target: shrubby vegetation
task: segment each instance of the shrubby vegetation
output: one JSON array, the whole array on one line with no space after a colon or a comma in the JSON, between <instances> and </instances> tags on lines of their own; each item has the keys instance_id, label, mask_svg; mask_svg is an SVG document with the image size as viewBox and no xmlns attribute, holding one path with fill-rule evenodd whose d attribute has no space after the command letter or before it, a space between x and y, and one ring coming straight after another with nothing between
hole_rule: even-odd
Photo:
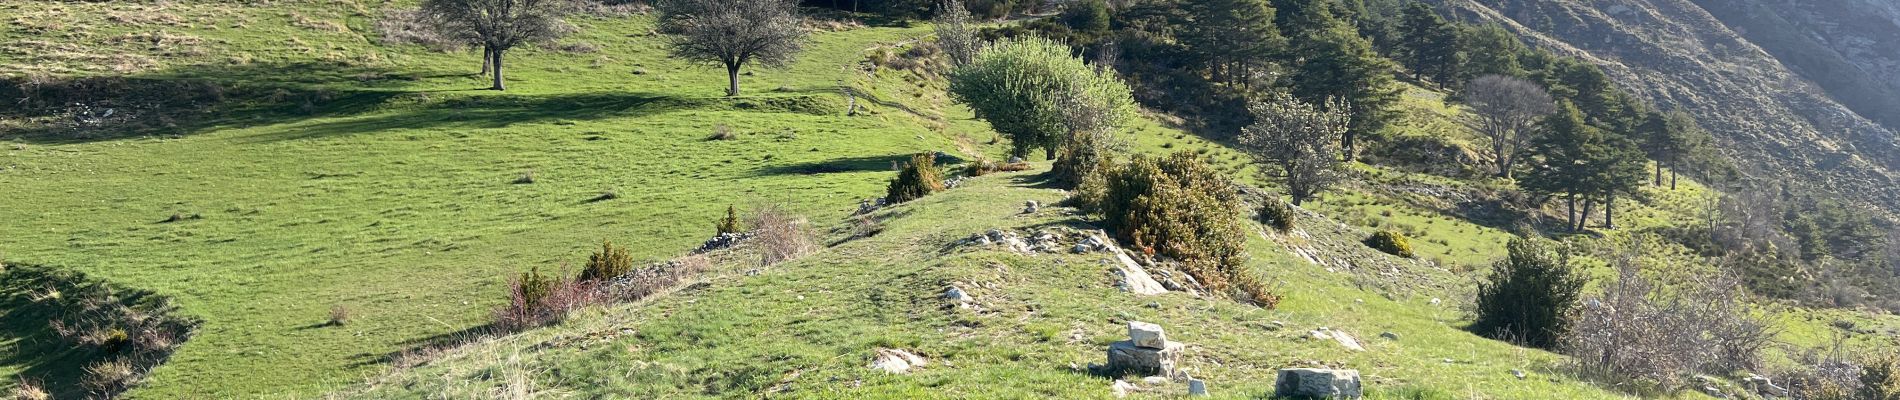
<instances>
[{"instance_id":1,"label":"shrubby vegetation","mask_svg":"<svg viewBox=\"0 0 1900 400\"><path fill-rule=\"evenodd\" d=\"M1584 278L1571 266L1570 251L1566 248L1558 248L1537 239L1513 239L1508 246L1508 257L1494 264L1489 277L1479 285L1476 297L1476 318L1469 329L1480 335L1544 349L1555 349L1570 330L1573 312L1580 303Z\"/></svg>"},{"instance_id":2,"label":"shrubby vegetation","mask_svg":"<svg viewBox=\"0 0 1900 400\"><path fill-rule=\"evenodd\" d=\"M1407 258L1414 257L1413 249L1408 238L1399 232L1390 230L1385 230L1374 233L1363 241L1367 246L1379 251L1396 256Z\"/></svg>"},{"instance_id":3,"label":"shrubby vegetation","mask_svg":"<svg viewBox=\"0 0 1900 400\"><path fill-rule=\"evenodd\" d=\"M615 247L611 241L603 241L601 249L590 256L577 279L583 281L599 281L610 280L626 274L633 269L633 260L628 250L623 247Z\"/></svg>"},{"instance_id":4,"label":"shrubby vegetation","mask_svg":"<svg viewBox=\"0 0 1900 400\"><path fill-rule=\"evenodd\" d=\"M941 172L935 164L935 155L931 153L921 153L912 156L909 162L897 165L897 175L889 184L885 198L886 202L893 204L911 201L936 193L945 189Z\"/></svg>"},{"instance_id":5,"label":"shrubby vegetation","mask_svg":"<svg viewBox=\"0 0 1900 400\"><path fill-rule=\"evenodd\" d=\"M1117 239L1130 244L1140 252L1179 260L1184 270L1209 290L1216 293L1232 293L1235 298L1271 307L1279 301L1256 273L1246 267L1245 239L1247 235L1240 218L1241 207L1236 189L1228 179L1203 163L1191 153L1182 152L1158 159L1138 155L1129 162L1101 169L1102 177L1091 180L1102 185L1098 192L1103 198L1087 202Z\"/></svg>"},{"instance_id":6,"label":"shrubby vegetation","mask_svg":"<svg viewBox=\"0 0 1900 400\"><path fill-rule=\"evenodd\" d=\"M1277 200L1264 202L1258 211L1258 215L1261 223L1279 232L1286 232L1292 230L1295 226L1295 221L1296 217L1290 206Z\"/></svg>"},{"instance_id":7,"label":"shrubby vegetation","mask_svg":"<svg viewBox=\"0 0 1900 400\"><path fill-rule=\"evenodd\" d=\"M1687 385L1694 374L1705 373L1720 375L1735 371L1755 370L1761 366L1761 353L1770 343L1775 333L1764 322L1753 319L1738 282L1721 276L1700 278L1668 292L1644 275L1634 260L1639 250L1632 249L1617 260L1621 276L1599 296L1591 298L1578 312L1561 342L1561 350L1571 356L1580 375L1611 383L1628 391L1649 394L1672 391Z\"/></svg>"},{"instance_id":8,"label":"shrubby vegetation","mask_svg":"<svg viewBox=\"0 0 1900 400\"><path fill-rule=\"evenodd\" d=\"M1098 132L1112 131L1134 115L1135 107L1127 86L1111 73L1093 67L1070 55L1068 46L1043 38L1007 39L983 49L971 64L954 69L950 75L950 91L958 101L968 104L977 116L987 121L994 129L1010 138L1015 156L1023 156L1033 149L1041 149L1052 159L1079 134L1093 135Z\"/></svg>"},{"instance_id":9,"label":"shrubby vegetation","mask_svg":"<svg viewBox=\"0 0 1900 400\"><path fill-rule=\"evenodd\" d=\"M572 28L561 18L573 8L568 0L425 0L421 9L435 25L449 37L479 44L483 49L483 73L492 73L493 90L504 90L504 53L521 44L550 41L566 34Z\"/></svg>"}]
</instances>

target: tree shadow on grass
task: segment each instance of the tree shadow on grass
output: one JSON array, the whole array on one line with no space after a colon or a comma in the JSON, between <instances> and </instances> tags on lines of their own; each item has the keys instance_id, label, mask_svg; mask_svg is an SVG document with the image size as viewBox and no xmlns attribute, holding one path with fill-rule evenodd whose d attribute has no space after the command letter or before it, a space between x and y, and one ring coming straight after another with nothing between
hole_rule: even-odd
<instances>
[{"instance_id":1,"label":"tree shadow on grass","mask_svg":"<svg viewBox=\"0 0 1900 400\"><path fill-rule=\"evenodd\" d=\"M913 154L912 153L841 158L823 161L798 163L765 167L755 171L755 176L792 175L812 175L838 173L884 171L894 171L894 166L908 162ZM949 154L939 153L935 161L939 167L962 163L967 160Z\"/></svg>"},{"instance_id":2,"label":"tree shadow on grass","mask_svg":"<svg viewBox=\"0 0 1900 400\"><path fill-rule=\"evenodd\" d=\"M358 114L377 110L403 96L427 96L411 90L419 81L468 75L425 71L402 71L327 63L305 62L297 63L271 63L191 65L127 76L89 76L50 78L0 78L0 96L13 104L0 110L0 138L47 144L94 142L144 136L185 136L233 125L275 124L319 117Z\"/></svg>"},{"instance_id":3,"label":"tree shadow on grass","mask_svg":"<svg viewBox=\"0 0 1900 400\"><path fill-rule=\"evenodd\" d=\"M256 138L265 141L312 139L374 132L395 129L423 129L449 127L473 129L496 129L522 123L561 121L578 121L617 117L642 117L680 110L716 106L719 100L672 97L649 93L608 92L533 96L476 96L439 101L395 111L320 121L293 127L274 134Z\"/></svg>"},{"instance_id":4,"label":"tree shadow on grass","mask_svg":"<svg viewBox=\"0 0 1900 400\"><path fill-rule=\"evenodd\" d=\"M93 364L110 360L127 360L137 375L165 362L176 348L189 338L198 321L177 316L168 299L150 292L111 285L77 272L42 266L8 265L0 274L0 324L0 343L12 342L12 348L0 348L0 364L20 368L15 376L0 379L0 383L31 383L47 391L55 398L84 398L92 395L115 396L130 380L94 389L85 383L90 379L85 368ZM119 329L127 335L114 344L86 345L61 336L61 326L78 331L108 327Z\"/></svg>"}]
</instances>

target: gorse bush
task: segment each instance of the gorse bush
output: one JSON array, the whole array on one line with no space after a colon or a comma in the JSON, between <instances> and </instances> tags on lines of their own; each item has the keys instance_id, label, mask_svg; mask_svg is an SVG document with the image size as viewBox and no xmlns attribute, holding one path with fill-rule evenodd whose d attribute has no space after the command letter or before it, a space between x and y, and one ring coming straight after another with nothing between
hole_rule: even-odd
<instances>
[{"instance_id":1,"label":"gorse bush","mask_svg":"<svg viewBox=\"0 0 1900 400\"><path fill-rule=\"evenodd\" d=\"M1413 250L1409 243L1409 239L1400 232L1389 230L1377 232L1363 241L1367 246L1385 253L1401 257L1410 258L1414 257Z\"/></svg>"},{"instance_id":2,"label":"gorse bush","mask_svg":"<svg viewBox=\"0 0 1900 400\"><path fill-rule=\"evenodd\" d=\"M1571 268L1568 249L1555 249L1541 241L1529 239L1514 239L1508 246L1508 257L1495 264L1487 280L1479 283L1476 299L1477 320L1469 328L1476 333L1496 339L1514 341L1537 348L1554 349L1569 329L1571 313L1579 303L1584 279Z\"/></svg>"},{"instance_id":3,"label":"gorse bush","mask_svg":"<svg viewBox=\"0 0 1900 400\"><path fill-rule=\"evenodd\" d=\"M726 216L718 221L715 225L716 234L736 234L742 232L741 223L736 211L736 207L729 205Z\"/></svg>"},{"instance_id":4,"label":"gorse bush","mask_svg":"<svg viewBox=\"0 0 1900 400\"><path fill-rule=\"evenodd\" d=\"M1190 153L1183 152L1159 159L1140 156L1125 164L1105 168L1100 179L1091 179L1101 187L1096 200L1079 200L1104 218L1104 225L1120 239L1144 253L1168 257L1181 261L1184 270L1212 292L1229 294L1238 299L1270 306L1279 301L1245 266L1244 241L1247 235L1239 215L1240 205L1238 193L1230 181Z\"/></svg>"},{"instance_id":5,"label":"gorse bush","mask_svg":"<svg viewBox=\"0 0 1900 400\"><path fill-rule=\"evenodd\" d=\"M610 241L603 241L601 250L591 255L579 276L579 280L586 281L592 281L609 280L625 274L633 269L633 260L626 248L614 246Z\"/></svg>"},{"instance_id":6,"label":"gorse bush","mask_svg":"<svg viewBox=\"0 0 1900 400\"><path fill-rule=\"evenodd\" d=\"M886 201L894 204L918 199L945 189L941 173L935 165L935 155L930 153L921 153L913 156L909 163L901 164L897 176L890 184L887 190Z\"/></svg>"},{"instance_id":7,"label":"gorse bush","mask_svg":"<svg viewBox=\"0 0 1900 400\"><path fill-rule=\"evenodd\" d=\"M1295 226L1295 216L1289 205L1275 199L1271 199L1263 203L1258 212L1259 219L1262 224L1280 232L1286 232L1292 230Z\"/></svg>"}]
</instances>

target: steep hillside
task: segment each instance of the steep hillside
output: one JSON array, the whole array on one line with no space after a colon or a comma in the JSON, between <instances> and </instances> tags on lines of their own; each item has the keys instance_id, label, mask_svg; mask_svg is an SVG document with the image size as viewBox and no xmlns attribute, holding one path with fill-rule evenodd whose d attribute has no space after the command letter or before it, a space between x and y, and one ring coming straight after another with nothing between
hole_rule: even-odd
<instances>
[{"instance_id":1,"label":"steep hillside","mask_svg":"<svg viewBox=\"0 0 1900 400\"><path fill-rule=\"evenodd\" d=\"M1900 210L1900 193L1889 190L1900 176L1900 147L1896 147L1894 131L1875 122L1869 116L1885 118L1881 108L1893 98L1877 92L1878 85L1858 83L1891 80L1892 71L1862 70L1868 80L1830 79L1819 85L1793 69L1806 67L1809 74L1830 75L1835 73L1813 63L1785 61L1750 39L1756 35L1770 35L1794 43L1773 48L1798 47L1816 33L1789 28L1777 33L1751 29L1746 36L1726 23L1741 9L1763 17L1758 7L1742 7L1729 1L1651 0L1617 0L1586 2L1559 0L1456 0L1444 2L1466 19L1503 24L1536 44L1598 63L1623 85L1658 106L1683 108L1695 116L1747 171L1769 178L1799 178L1786 181L1825 193L1833 193L1885 207L1889 211ZM1864 87L1873 92L1830 92L1829 86ZM1869 114L1858 113L1840 100L1857 105ZM1807 50L1824 52L1831 47L1818 46ZM1843 3L1840 10L1859 10ZM1862 15L1878 15L1872 9Z\"/></svg>"},{"instance_id":2,"label":"steep hillside","mask_svg":"<svg viewBox=\"0 0 1900 400\"><path fill-rule=\"evenodd\" d=\"M1891 129L1900 127L1900 48L1894 45L1900 42L1900 3L1875 0L1847 0L1822 2L1774 0L1696 0L1698 4L1747 39L1775 56L1799 75L1818 84L1835 99L1863 116L1881 123Z\"/></svg>"}]
</instances>

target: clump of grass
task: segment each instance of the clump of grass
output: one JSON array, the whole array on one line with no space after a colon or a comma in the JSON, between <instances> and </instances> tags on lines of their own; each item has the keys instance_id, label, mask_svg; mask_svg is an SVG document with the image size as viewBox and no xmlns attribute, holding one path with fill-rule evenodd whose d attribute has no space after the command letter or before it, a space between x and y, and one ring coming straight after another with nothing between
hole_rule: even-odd
<instances>
[{"instance_id":1,"label":"clump of grass","mask_svg":"<svg viewBox=\"0 0 1900 400\"><path fill-rule=\"evenodd\" d=\"M525 172L512 182L514 184L532 184L536 182L536 176L534 170L529 170Z\"/></svg>"},{"instance_id":2,"label":"clump of grass","mask_svg":"<svg viewBox=\"0 0 1900 400\"><path fill-rule=\"evenodd\" d=\"M754 228L754 241L758 242L762 265L768 266L800 257L815 249L814 236L804 218L790 214L777 205L767 205L754 212L748 224Z\"/></svg>"},{"instance_id":3,"label":"clump of grass","mask_svg":"<svg viewBox=\"0 0 1900 400\"><path fill-rule=\"evenodd\" d=\"M734 131L728 126L724 124L719 124L714 126L713 133L706 139L710 141L715 141L734 140L738 138L738 133Z\"/></svg>"},{"instance_id":4,"label":"clump of grass","mask_svg":"<svg viewBox=\"0 0 1900 400\"><path fill-rule=\"evenodd\" d=\"M346 325L352 320L353 314L349 308L340 304L332 306L329 311L327 323L328 326L342 326Z\"/></svg>"},{"instance_id":5,"label":"clump of grass","mask_svg":"<svg viewBox=\"0 0 1900 400\"><path fill-rule=\"evenodd\" d=\"M601 249L590 256L578 278L582 281L596 281L609 280L626 274L633 270L633 260L628 250L623 247L617 247L610 241L603 241Z\"/></svg>"},{"instance_id":6,"label":"clump of grass","mask_svg":"<svg viewBox=\"0 0 1900 400\"><path fill-rule=\"evenodd\" d=\"M117 358L86 365L85 370L84 386L97 392L118 393L134 384L140 375L130 361L125 358Z\"/></svg>"},{"instance_id":7,"label":"clump of grass","mask_svg":"<svg viewBox=\"0 0 1900 400\"><path fill-rule=\"evenodd\" d=\"M15 400L52 400L51 394L46 391L37 385L32 383L19 383L9 392L8 399Z\"/></svg>"}]
</instances>

